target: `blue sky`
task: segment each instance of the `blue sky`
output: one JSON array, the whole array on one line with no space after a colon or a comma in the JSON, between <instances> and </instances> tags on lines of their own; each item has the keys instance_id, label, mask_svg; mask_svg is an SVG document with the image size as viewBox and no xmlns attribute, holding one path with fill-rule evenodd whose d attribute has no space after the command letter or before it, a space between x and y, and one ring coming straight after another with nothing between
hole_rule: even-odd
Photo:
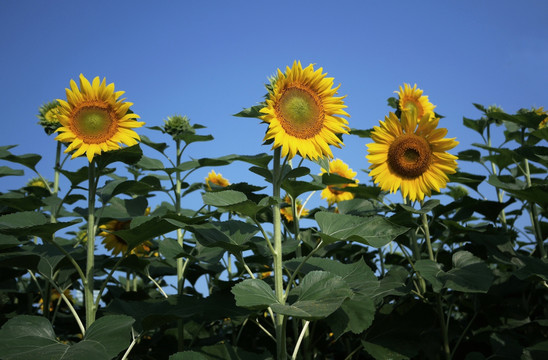
<instances>
[{"instance_id":1,"label":"blue sky","mask_svg":"<svg viewBox=\"0 0 548 360\"><path fill-rule=\"evenodd\" d=\"M104 1L4 1L0 3L0 98L3 111L1 145L19 144L14 153L39 153L45 158L38 169L51 179L55 142L36 123L37 109L41 104L64 96L64 90L81 72L90 79L98 75L116 84L116 89L126 91L125 95L147 126L161 125L166 117L173 114L187 114L193 121L208 126L203 133L211 133L216 141L190 146L188 157L215 157L231 153L254 154L271 150L261 144L266 128L259 120L236 118L231 115L262 100L267 76L299 59L305 65L315 63L341 84L339 94L346 95L351 128L366 129L375 125L390 111L385 101L404 83L417 84L437 107L435 111L446 116L439 124L461 143L452 153L468 149L470 144L482 140L462 125L462 116L477 118L481 115L471 104L497 104L510 113L522 107L547 106L548 58L548 3L544 1L426 1L338 1ZM335 157L342 159L358 172L361 184L369 181L367 174L358 170L367 168L365 139L345 137L345 148L333 150ZM242 164L217 170L232 181L254 181ZM2 178L1 191L20 186L21 178ZM139 132L159 141L170 141L158 133L145 129ZM86 164L85 157L67 163L74 170ZM194 180L201 180L210 169L203 169Z\"/></svg>"}]
</instances>

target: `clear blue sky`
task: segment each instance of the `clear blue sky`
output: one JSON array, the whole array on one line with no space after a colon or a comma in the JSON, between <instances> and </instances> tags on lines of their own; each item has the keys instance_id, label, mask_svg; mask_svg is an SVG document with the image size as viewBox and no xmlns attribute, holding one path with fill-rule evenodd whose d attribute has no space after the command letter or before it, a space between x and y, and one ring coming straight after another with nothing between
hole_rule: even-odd
<instances>
[{"instance_id":1,"label":"clear blue sky","mask_svg":"<svg viewBox=\"0 0 548 360\"><path fill-rule=\"evenodd\" d=\"M385 101L404 82L417 84L437 107L437 112L447 116L439 123L462 143L452 153L467 149L481 138L462 126L462 116L478 118L480 114L471 103L495 104L512 113L522 107L547 106L548 62L548 2L542 1L352 1L72 1L1 1L0 6L0 96L2 115L1 145L20 144L13 152L18 154L34 152L45 156L40 168L51 179L55 142L36 123L37 109L41 104L64 96L64 90L81 72L90 79L98 75L114 83L134 105L133 109L148 126L161 125L166 117L176 113L189 115L193 121L206 125L216 141L190 146L188 155L194 157L215 157L231 153L252 154L270 151L260 144L267 126L258 120L237 118L230 115L263 99L266 77L296 60L321 66L342 85L339 93L348 95L347 100L351 128L366 129L375 125L390 111ZM365 139L345 137L346 147L333 153L357 171L367 168ZM231 166L219 171L233 182L250 180L245 166ZM0 192L20 185L21 178L1 178ZM156 140L169 141L155 132L145 129L139 132ZM69 168L76 169L87 164L84 157L68 163ZM360 183L369 182L368 175L359 171ZM196 174L195 180L203 179L210 168Z\"/></svg>"}]
</instances>

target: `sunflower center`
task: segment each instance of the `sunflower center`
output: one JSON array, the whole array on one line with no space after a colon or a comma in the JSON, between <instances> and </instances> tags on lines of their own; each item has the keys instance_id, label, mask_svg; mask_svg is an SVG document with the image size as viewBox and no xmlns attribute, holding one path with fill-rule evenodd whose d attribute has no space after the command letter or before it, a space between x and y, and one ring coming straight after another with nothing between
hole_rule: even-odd
<instances>
[{"instance_id":1,"label":"sunflower center","mask_svg":"<svg viewBox=\"0 0 548 360\"><path fill-rule=\"evenodd\" d=\"M117 128L116 113L106 104L84 104L82 107L76 108L71 117L72 119L72 129L78 137L82 139L86 143L102 143L111 138L116 132Z\"/></svg>"},{"instance_id":2,"label":"sunflower center","mask_svg":"<svg viewBox=\"0 0 548 360\"><path fill-rule=\"evenodd\" d=\"M421 175L428 170L432 160L432 151L426 139L420 136L413 134L407 134L399 137L390 145L388 152L388 164L391 170L398 174L399 176L412 179Z\"/></svg>"},{"instance_id":3,"label":"sunflower center","mask_svg":"<svg viewBox=\"0 0 548 360\"><path fill-rule=\"evenodd\" d=\"M299 84L295 84L285 89L275 107L277 115L284 130L289 134L298 138L305 139L313 137L319 133L323 126L324 115L322 103L316 93L311 90L307 87Z\"/></svg>"}]
</instances>

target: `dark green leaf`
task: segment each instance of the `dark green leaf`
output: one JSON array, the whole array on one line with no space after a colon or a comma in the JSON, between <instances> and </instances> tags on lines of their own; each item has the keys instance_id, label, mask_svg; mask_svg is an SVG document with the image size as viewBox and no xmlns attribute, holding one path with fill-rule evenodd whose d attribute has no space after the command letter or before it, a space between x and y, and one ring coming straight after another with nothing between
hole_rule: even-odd
<instances>
[{"instance_id":1,"label":"dark green leaf","mask_svg":"<svg viewBox=\"0 0 548 360\"><path fill-rule=\"evenodd\" d=\"M19 169L13 169L7 166L1 166L0 169L0 177L9 176L20 176L24 175L24 171Z\"/></svg>"},{"instance_id":2,"label":"dark green leaf","mask_svg":"<svg viewBox=\"0 0 548 360\"><path fill-rule=\"evenodd\" d=\"M265 115L259 111L266 105L261 103L261 104L253 106L248 108L244 108L243 110L238 113L234 114L233 116L239 117L258 118L263 115Z\"/></svg>"},{"instance_id":3,"label":"dark green leaf","mask_svg":"<svg viewBox=\"0 0 548 360\"><path fill-rule=\"evenodd\" d=\"M271 287L265 281L258 279L247 279L233 286L231 292L235 295L236 303L239 306L248 308L261 309L265 308L273 304L278 302Z\"/></svg>"},{"instance_id":4,"label":"dark green leaf","mask_svg":"<svg viewBox=\"0 0 548 360\"><path fill-rule=\"evenodd\" d=\"M165 143L156 143L151 141L147 136L141 135L140 134L141 142L144 144L162 153L167 149L168 145ZM162 130L161 128L157 128L161 131Z\"/></svg>"},{"instance_id":5,"label":"dark green leaf","mask_svg":"<svg viewBox=\"0 0 548 360\"><path fill-rule=\"evenodd\" d=\"M121 315L109 315L97 319L89 328L86 332L84 339L84 341L92 341L101 344L110 358L113 358L129 346L131 339L131 327L135 320L129 316Z\"/></svg>"},{"instance_id":6,"label":"dark green leaf","mask_svg":"<svg viewBox=\"0 0 548 360\"><path fill-rule=\"evenodd\" d=\"M129 165L133 165L137 163L141 158L143 154L141 149L138 144L133 146L123 148L116 150L105 152L100 155L96 158L97 165L99 169L104 169L109 165L115 162L119 161Z\"/></svg>"},{"instance_id":7,"label":"dark green leaf","mask_svg":"<svg viewBox=\"0 0 548 360\"><path fill-rule=\"evenodd\" d=\"M480 184L485 180L485 176L478 175L462 172L457 172L454 174L449 174L448 176L450 182L454 182L462 184L467 186L477 191Z\"/></svg>"},{"instance_id":8,"label":"dark green leaf","mask_svg":"<svg viewBox=\"0 0 548 360\"><path fill-rule=\"evenodd\" d=\"M324 212L319 212L315 214L315 218L321 230L320 235L324 241L330 243L338 240L349 241L355 241L375 247L381 247L387 244L398 236L406 232L409 229L392 223L383 217L362 217Z\"/></svg>"},{"instance_id":9,"label":"dark green leaf","mask_svg":"<svg viewBox=\"0 0 548 360\"><path fill-rule=\"evenodd\" d=\"M217 222L210 222L202 225L190 226L191 231L193 231L198 241L203 245L209 247L220 247L236 254L248 248L247 244L250 240L259 230L256 226L237 220L227 220L229 221Z\"/></svg>"},{"instance_id":10,"label":"dark green leaf","mask_svg":"<svg viewBox=\"0 0 548 360\"><path fill-rule=\"evenodd\" d=\"M312 191L321 190L325 187L314 183L302 181L292 180L284 180L281 185L282 190L283 189L290 195L294 198L296 198L302 194Z\"/></svg>"},{"instance_id":11,"label":"dark green leaf","mask_svg":"<svg viewBox=\"0 0 548 360\"><path fill-rule=\"evenodd\" d=\"M350 135L355 135L361 138L369 138L371 137L371 133L373 129L368 129L364 130L356 129L352 128L350 131Z\"/></svg>"}]
</instances>

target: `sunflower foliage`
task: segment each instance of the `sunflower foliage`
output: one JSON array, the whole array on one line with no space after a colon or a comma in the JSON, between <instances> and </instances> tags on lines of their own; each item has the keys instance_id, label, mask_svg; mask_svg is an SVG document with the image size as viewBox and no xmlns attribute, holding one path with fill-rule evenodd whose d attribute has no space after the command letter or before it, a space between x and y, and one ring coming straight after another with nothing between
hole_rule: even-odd
<instances>
[{"instance_id":1,"label":"sunflower foliage","mask_svg":"<svg viewBox=\"0 0 548 360\"><path fill-rule=\"evenodd\" d=\"M139 143L119 149L111 142L108 151L86 147L88 156L46 165L39 154L20 154L13 145L0 147L0 175L20 180L20 187L0 193L0 325L0 359L15 359L286 359L476 359L503 358L544 359L548 354L547 260L545 240L548 236L547 128L542 125L547 116L541 109L523 109L511 115L499 108L476 105L478 119L463 118L463 124L477 141L472 148L445 155L454 143L437 124L442 122L422 90L406 85L388 103L396 110L381 124L347 131L346 120L332 117L332 128L364 140L371 169L356 173L341 159L318 158L314 152L327 153L327 145L299 148L277 127L266 134L271 146L288 146L289 159L278 165L270 152L253 155L221 154L214 158L199 158L193 151L192 143L214 140L212 136L199 134L205 127L180 116L169 117L162 126L139 129ZM96 320L91 324L83 324L87 311L84 301L88 238L90 166L95 166L95 243L93 280ZM244 110L236 116L259 118L269 125L291 120L290 112L281 120L276 117L275 101L286 101L276 93L268 101ZM325 73L293 64L294 77L316 76L327 92L313 101L330 101L332 79L324 81ZM415 161L428 149L440 160L422 168L420 182L402 186L402 181L420 177L403 161ZM219 168L245 163L255 184L222 177ZM274 221L281 220L281 253L273 253ZM431 148L423 147L423 140L412 140L400 152L385 143L390 140L398 146L413 136L422 136ZM63 125L68 133L71 107L79 106L72 97L63 110ZM268 84L269 95L282 86L292 86L280 71L277 82ZM401 153L400 166L382 167L383 159ZM334 99L333 112L344 116L342 98ZM153 142L145 132L160 132L165 142ZM276 333L278 318L283 318L283 334ZM284 337L285 353L279 353L279 335ZM400 125L406 135L390 136ZM281 256L281 271L276 270L276 256ZM276 289L281 282L284 297L280 299ZM299 137L303 130L297 127L290 136ZM332 146L342 142L328 135ZM279 185L279 197L270 190ZM51 180L57 172L61 180Z\"/></svg>"}]
</instances>

